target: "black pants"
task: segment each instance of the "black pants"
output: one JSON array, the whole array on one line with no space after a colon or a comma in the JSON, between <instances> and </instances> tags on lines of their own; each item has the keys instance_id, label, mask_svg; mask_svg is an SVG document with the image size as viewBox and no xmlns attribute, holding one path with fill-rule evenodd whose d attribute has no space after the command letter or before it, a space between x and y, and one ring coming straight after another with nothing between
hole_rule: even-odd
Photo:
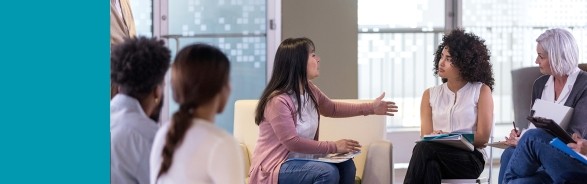
<instances>
[{"instance_id":1,"label":"black pants","mask_svg":"<svg viewBox=\"0 0 587 184\"><path fill-rule=\"evenodd\" d=\"M474 151L467 151L438 143L428 142L418 142L414 148L407 172L403 183L408 183L419 184L423 183L428 184L433 184L440 183L442 179L477 179L483 171L485 162L483 156L483 154L476 150Z\"/></svg>"}]
</instances>

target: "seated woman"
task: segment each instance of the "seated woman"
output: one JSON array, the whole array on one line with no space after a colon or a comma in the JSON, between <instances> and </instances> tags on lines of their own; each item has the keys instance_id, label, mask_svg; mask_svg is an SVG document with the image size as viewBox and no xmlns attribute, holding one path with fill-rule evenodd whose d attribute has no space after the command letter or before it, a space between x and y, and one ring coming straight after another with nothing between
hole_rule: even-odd
<instances>
[{"instance_id":1,"label":"seated woman","mask_svg":"<svg viewBox=\"0 0 587 184\"><path fill-rule=\"evenodd\" d=\"M116 84L119 91L110 102L110 130L111 140L110 149L111 183L116 184L136 183L143 184L149 183L149 164L148 159L154 138L159 126L149 116L156 114L157 107L163 100L163 85L164 77L169 67L171 55L169 49L165 47L164 42L153 38L140 37L127 39L122 43L113 47L111 59L111 80Z\"/></svg>"},{"instance_id":2,"label":"seated woman","mask_svg":"<svg viewBox=\"0 0 587 184\"><path fill-rule=\"evenodd\" d=\"M470 132L474 134L474 140L473 144L476 149L472 151L464 150L435 142L418 142L414 148L405 178L404 183L440 183L442 179L477 179L483 170L485 162L485 153L482 148L488 142L492 126L493 114L493 101L491 92L494 81L491 68L489 52L483 40L471 33L465 33L464 30L457 29L444 36L442 42L437 49L434 62L435 74L442 78L443 84L425 90L421 101L421 136L457 131L462 132Z\"/></svg>"},{"instance_id":3,"label":"seated woman","mask_svg":"<svg viewBox=\"0 0 587 184\"><path fill-rule=\"evenodd\" d=\"M179 105L179 109L173 116L171 122L164 124L156 135L150 157L151 168L150 173L150 184L161 183L190 183L229 184L243 183L244 175L243 171L244 167L242 152L234 138L229 134L214 125L215 115L223 111L230 93L229 75L230 63L227 57L218 49L205 44L194 44L186 47L179 51L172 66L172 78L173 98Z\"/></svg>"},{"instance_id":4,"label":"seated woman","mask_svg":"<svg viewBox=\"0 0 587 184\"><path fill-rule=\"evenodd\" d=\"M272 76L260 99L256 111L255 123L259 126L259 137L252 158L249 183L278 183L282 184L293 183L354 183L356 169L352 159L338 164L310 161L291 160L285 161L289 153L315 154L336 153L344 153L359 150L360 145L357 141L346 139L339 140L335 142L329 141L318 141L319 115L330 117L345 117L374 114L383 115L390 115L398 110L393 102L382 101L383 94L371 103L353 104L332 101L310 81L319 76L319 68L320 57L316 56L314 43L309 38L288 38L281 43L276 53Z\"/></svg>"},{"instance_id":5,"label":"seated woman","mask_svg":"<svg viewBox=\"0 0 587 184\"><path fill-rule=\"evenodd\" d=\"M541 129L532 129L523 134L518 145L524 145L515 149L504 176L504 183L512 184L535 183L585 183L587 176L587 165L552 146L548 143L555 137ZM578 134L574 134L573 138L578 144L570 143L569 146L579 153L587 156L587 140L580 138Z\"/></svg>"},{"instance_id":6,"label":"seated woman","mask_svg":"<svg viewBox=\"0 0 587 184\"><path fill-rule=\"evenodd\" d=\"M564 129L569 133L577 133L580 137L587 138L587 123L583 120L587 120L587 72L582 71L578 68L579 54L579 50L576 41L571 33L563 29L556 28L547 30L536 39L537 43L536 49L538 55L535 62L540 66L540 72L545 75L537 79L533 85L532 104L538 99L564 105L575 109L568 124ZM499 183L503 182L505 172L509 166L509 162L517 148L519 136L517 130L512 130L509 137L506 140L506 144L511 145L503 153L501 157L501 164L499 178ZM551 180L546 177L542 180L548 182ZM539 168L540 173L544 168Z\"/></svg>"}]
</instances>

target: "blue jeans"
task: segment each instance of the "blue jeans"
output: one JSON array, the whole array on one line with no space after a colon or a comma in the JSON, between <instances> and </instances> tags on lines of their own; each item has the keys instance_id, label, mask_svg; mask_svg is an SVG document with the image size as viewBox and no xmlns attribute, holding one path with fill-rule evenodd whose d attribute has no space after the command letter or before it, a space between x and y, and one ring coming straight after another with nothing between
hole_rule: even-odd
<instances>
[{"instance_id":1,"label":"blue jeans","mask_svg":"<svg viewBox=\"0 0 587 184\"><path fill-rule=\"evenodd\" d=\"M500 160L500 168L498 178L498 184L502 184L503 182L503 178L509 162L513 153L514 153L516 147L509 146L511 147L506 148L502 154Z\"/></svg>"},{"instance_id":2,"label":"blue jeans","mask_svg":"<svg viewBox=\"0 0 587 184\"><path fill-rule=\"evenodd\" d=\"M551 146L549 143L553 136L541 129L532 129L525 133L520 140L517 147L512 155L504 175L504 182L509 184L524 183L564 183L569 181L560 177L569 175L569 173L574 173L580 175L587 175L587 165L582 163L563 152Z\"/></svg>"},{"instance_id":3,"label":"blue jeans","mask_svg":"<svg viewBox=\"0 0 587 184\"><path fill-rule=\"evenodd\" d=\"M353 184L355 179L356 171L355 165L352 159L350 160L336 164L313 161L293 160L287 161L282 164L279 172L278 179L278 184L334 184L338 183L343 184Z\"/></svg>"}]
</instances>

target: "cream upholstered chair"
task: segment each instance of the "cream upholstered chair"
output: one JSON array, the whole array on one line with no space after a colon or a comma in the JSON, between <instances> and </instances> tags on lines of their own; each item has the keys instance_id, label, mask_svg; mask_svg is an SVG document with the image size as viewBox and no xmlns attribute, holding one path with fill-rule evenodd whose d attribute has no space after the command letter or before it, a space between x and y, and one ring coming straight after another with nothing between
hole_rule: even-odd
<instances>
[{"instance_id":1,"label":"cream upholstered chair","mask_svg":"<svg viewBox=\"0 0 587 184\"><path fill-rule=\"evenodd\" d=\"M392 183L393 179L392 145L389 141L385 140L386 124L385 116L372 115L370 116L359 116L347 118L330 118L321 116L320 133L320 140L328 140L333 141L345 138L359 141L362 146L362 153L353 159L357 168L356 183L369 184L383 184ZM234 128L234 137L239 141L244 154L245 168L244 172L247 178L253 151L255 147L259 132L258 127L254 122L255 110L258 100L240 100L235 103ZM352 103L367 102L359 100L339 100Z\"/></svg>"}]
</instances>

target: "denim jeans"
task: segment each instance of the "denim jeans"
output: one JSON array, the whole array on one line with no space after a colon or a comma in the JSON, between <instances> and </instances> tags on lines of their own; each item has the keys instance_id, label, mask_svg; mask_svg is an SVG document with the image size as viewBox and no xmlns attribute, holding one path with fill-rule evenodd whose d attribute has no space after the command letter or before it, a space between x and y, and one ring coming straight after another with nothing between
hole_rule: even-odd
<instances>
[{"instance_id":1,"label":"denim jeans","mask_svg":"<svg viewBox=\"0 0 587 184\"><path fill-rule=\"evenodd\" d=\"M293 160L287 161L282 164L279 172L278 179L278 184L338 184L336 183L345 184L353 184L355 179L356 171L355 165L352 159L350 160L336 164L315 161Z\"/></svg>"},{"instance_id":2,"label":"denim jeans","mask_svg":"<svg viewBox=\"0 0 587 184\"><path fill-rule=\"evenodd\" d=\"M549 143L553 136L541 129L532 129L525 133L520 140L517 147L512 155L504 175L504 183L512 184L521 183L561 183L570 182L566 179L561 177L567 176L571 173L579 175L587 175L587 165L571 157L565 153L553 147Z\"/></svg>"},{"instance_id":3,"label":"denim jeans","mask_svg":"<svg viewBox=\"0 0 587 184\"><path fill-rule=\"evenodd\" d=\"M498 178L498 184L502 184L503 183L504 175L511 157L514 152L516 147L515 147L509 146L511 147L506 148L502 154L500 160L500 168Z\"/></svg>"},{"instance_id":4,"label":"denim jeans","mask_svg":"<svg viewBox=\"0 0 587 184\"><path fill-rule=\"evenodd\" d=\"M466 151L443 144L431 142L418 142L414 148L407 172L405 176L404 183L414 183L418 184L423 183L440 183L442 179L477 179L483 170L485 162L483 154L476 150L472 151Z\"/></svg>"}]
</instances>

